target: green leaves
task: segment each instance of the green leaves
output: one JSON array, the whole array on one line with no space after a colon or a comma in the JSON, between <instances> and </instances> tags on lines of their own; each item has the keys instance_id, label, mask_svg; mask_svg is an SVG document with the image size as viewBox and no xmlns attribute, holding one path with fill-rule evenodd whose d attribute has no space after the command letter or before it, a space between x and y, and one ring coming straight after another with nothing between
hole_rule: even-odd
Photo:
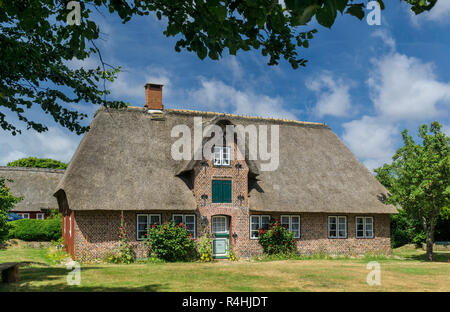
<instances>
[{"instance_id":1,"label":"green leaves","mask_svg":"<svg viewBox=\"0 0 450 312\"><path fill-rule=\"evenodd\" d=\"M6 179L0 176L0 243L7 239L9 231L11 227L9 222L7 220L8 214L15 204L22 200L23 198L12 195L9 188L6 184ZM7 181L13 183L12 179Z\"/></svg>"},{"instance_id":2,"label":"green leaves","mask_svg":"<svg viewBox=\"0 0 450 312\"><path fill-rule=\"evenodd\" d=\"M119 70L102 60L100 50L94 45L100 34L99 27L91 17L91 11L104 9L118 16L124 24L136 16L144 16L155 12L158 19L167 18L167 25L163 33L166 37L176 37L175 50L194 52L201 60L207 57L218 60L226 49L233 55L241 51L258 50L264 56L268 56L268 65L277 65L282 57L295 69L306 65L307 60L301 57L301 48L309 48L314 32L305 28L315 18L321 26L331 28L339 14L349 14L361 20L365 17L365 8L369 0L285 0L285 8L276 0L152 0L133 1L93 0L80 1L81 25L67 25L66 20L69 12L63 4L52 0L29 0L25 1L3 1L0 7L0 106L11 112L30 129L40 132L47 131L45 124L29 118L26 111L34 106L39 106L44 114L48 114L60 125L80 135L90 129L81 122L88 116L72 108L75 104L100 105L117 108L126 107L124 102L107 100L108 91L98 82L113 81ZM100 60L102 69L72 68L67 63L74 60L81 61L98 56ZM411 5L411 9L418 14L435 6L436 0L403 0ZM18 126L8 121L4 113L0 112L0 127L14 135L21 132ZM383 9L383 1L378 0Z\"/></svg>"},{"instance_id":3,"label":"green leaves","mask_svg":"<svg viewBox=\"0 0 450 312\"><path fill-rule=\"evenodd\" d=\"M381 168L376 169L377 179L388 188L391 194L388 203L397 204L423 224L424 230L427 235L427 239L431 239L438 215L449 216L450 196L448 191L450 187L450 138L441 131L441 125L437 122L432 122L430 130L427 125L420 126L418 135L422 140L422 144L417 144L405 129L402 133L404 145L395 152L391 166L386 164Z\"/></svg>"}]
</instances>

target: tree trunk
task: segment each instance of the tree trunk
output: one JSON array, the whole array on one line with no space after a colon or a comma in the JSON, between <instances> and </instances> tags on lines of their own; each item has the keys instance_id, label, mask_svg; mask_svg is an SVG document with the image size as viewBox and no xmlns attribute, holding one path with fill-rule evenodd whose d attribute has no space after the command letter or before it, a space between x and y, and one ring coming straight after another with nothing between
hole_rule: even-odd
<instances>
[{"instance_id":1,"label":"tree trunk","mask_svg":"<svg viewBox=\"0 0 450 312\"><path fill-rule=\"evenodd\" d=\"M432 261L433 259L433 234L430 229L426 233L426 258L428 261Z\"/></svg>"}]
</instances>

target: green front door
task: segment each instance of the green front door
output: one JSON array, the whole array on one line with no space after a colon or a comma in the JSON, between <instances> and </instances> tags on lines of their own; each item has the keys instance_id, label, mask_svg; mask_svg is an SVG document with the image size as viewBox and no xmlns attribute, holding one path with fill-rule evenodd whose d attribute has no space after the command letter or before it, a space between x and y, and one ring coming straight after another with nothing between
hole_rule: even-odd
<instances>
[{"instance_id":1,"label":"green front door","mask_svg":"<svg viewBox=\"0 0 450 312\"><path fill-rule=\"evenodd\" d=\"M229 250L229 240L230 236L229 229L229 217L225 216L213 216L211 224L212 228L213 238L213 254L214 258L220 259L227 258Z\"/></svg>"}]
</instances>

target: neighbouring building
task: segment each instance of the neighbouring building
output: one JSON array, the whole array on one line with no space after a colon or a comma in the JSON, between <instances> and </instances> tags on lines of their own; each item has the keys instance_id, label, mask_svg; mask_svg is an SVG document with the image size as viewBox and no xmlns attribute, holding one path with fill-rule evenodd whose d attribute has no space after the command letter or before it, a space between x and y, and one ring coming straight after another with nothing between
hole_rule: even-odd
<instances>
[{"instance_id":1,"label":"neighbouring building","mask_svg":"<svg viewBox=\"0 0 450 312\"><path fill-rule=\"evenodd\" d=\"M299 253L362 254L369 252L389 254L390 250L390 215L397 212L394 207L383 203L388 192L325 124L278 119L241 116L229 114L173 109L164 109L162 102L162 85L146 84L146 106L116 110L103 108L98 110L88 132L83 138L57 188L56 196L63 215L63 235L70 254L76 259L102 258L117 247L121 211L124 211L129 238L139 257L146 257L146 251L142 240L147 230L152 224L172 221L185 223L194 237L198 238L206 228L214 234L213 250L216 258L225 257L230 249L243 258L263 253L258 241L258 230L267 228L271 218L280 219L282 224L295 234ZM210 158L175 160L173 151L182 129L192 134L197 126L193 117L201 117L202 127L217 125L226 133L227 126L240 125L251 132L252 127L262 129L277 125L279 134L279 156L276 170L262 170L266 162L249 157L250 149L242 151L234 136L229 145L224 140L209 146L214 156ZM269 139L267 151L277 149L275 144ZM195 142L187 153L192 157L196 153ZM200 141L200 148L211 142L207 138ZM233 153L244 157L230 157Z\"/></svg>"},{"instance_id":2,"label":"neighbouring building","mask_svg":"<svg viewBox=\"0 0 450 312\"><path fill-rule=\"evenodd\" d=\"M23 197L23 200L16 204L12 211L22 217L28 219L45 219L49 214L51 209L58 210L58 205L57 201L53 195L56 188L60 180L63 176L65 170L57 169L33 168L11 167L2 167L0 169L0 176L8 180L12 180L12 182L6 181L6 185L10 188L13 195L19 197Z\"/></svg>"}]
</instances>

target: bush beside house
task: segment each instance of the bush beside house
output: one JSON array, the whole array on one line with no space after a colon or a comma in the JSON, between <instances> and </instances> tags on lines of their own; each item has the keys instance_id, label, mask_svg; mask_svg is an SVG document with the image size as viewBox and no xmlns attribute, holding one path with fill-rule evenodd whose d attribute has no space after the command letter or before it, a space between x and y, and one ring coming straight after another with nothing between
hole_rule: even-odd
<instances>
[{"instance_id":1,"label":"bush beside house","mask_svg":"<svg viewBox=\"0 0 450 312\"><path fill-rule=\"evenodd\" d=\"M56 241L61 238L62 234L62 223L60 217L56 217L43 220L33 219L23 219L10 222L12 227L9 232L9 238L13 239L13 238L22 240L27 241Z\"/></svg>"},{"instance_id":2,"label":"bush beside house","mask_svg":"<svg viewBox=\"0 0 450 312\"><path fill-rule=\"evenodd\" d=\"M188 261L193 260L197 257L196 243L192 236L188 231L186 226L181 223L177 225L173 222L169 222L161 225L154 225L148 232L146 239L146 244L149 248L150 255L168 262L182 261Z\"/></svg>"},{"instance_id":3,"label":"bush beside house","mask_svg":"<svg viewBox=\"0 0 450 312\"><path fill-rule=\"evenodd\" d=\"M281 225L279 220L271 222L268 230L260 229L258 238L259 242L263 248L265 254L271 255L278 254L290 254L296 251L296 245L293 232L291 232L285 227Z\"/></svg>"}]
</instances>

